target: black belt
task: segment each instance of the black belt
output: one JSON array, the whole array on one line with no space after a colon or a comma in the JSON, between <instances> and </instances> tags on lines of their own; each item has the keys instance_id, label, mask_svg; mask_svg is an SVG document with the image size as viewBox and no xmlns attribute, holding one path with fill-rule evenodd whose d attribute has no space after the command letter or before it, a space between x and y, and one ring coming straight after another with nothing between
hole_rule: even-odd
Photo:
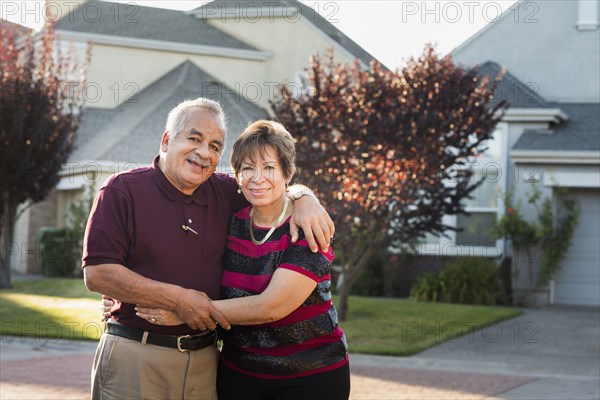
<instances>
[{"instance_id":1,"label":"black belt","mask_svg":"<svg viewBox=\"0 0 600 400\"><path fill-rule=\"evenodd\" d=\"M215 344L217 340L217 331L212 331L197 335L186 335L180 336L156 334L130 327L120 324L107 322L105 332L114 335L142 342L146 333L147 335L144 343L165 347L176 349L181 352L187 352L202 349Z\"/></svg>"}]
</instances>

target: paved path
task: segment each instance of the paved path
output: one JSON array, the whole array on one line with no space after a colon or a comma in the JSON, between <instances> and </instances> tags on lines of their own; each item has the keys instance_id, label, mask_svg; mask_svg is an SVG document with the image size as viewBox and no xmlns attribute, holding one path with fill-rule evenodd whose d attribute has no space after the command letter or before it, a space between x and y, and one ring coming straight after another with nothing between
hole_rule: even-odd
<instances>
[{"instance_id":1,"label":"paved path","mask_svg":"<svg viewBox=\"0 0 600 400\"><path fill-rule=\"evenodd\" d=\"M450 343L445 343L412 357L393 357L351 354L352 389L351 400L450 399L538 399L575 400L600 399L600 324L598 309L562 308L549 307L527 311L525 315L465 336ZM91 342L51 340L3 336L0 340L0 399L88 399L89 376L95 344Z\"/></svg>"}]
</instances>

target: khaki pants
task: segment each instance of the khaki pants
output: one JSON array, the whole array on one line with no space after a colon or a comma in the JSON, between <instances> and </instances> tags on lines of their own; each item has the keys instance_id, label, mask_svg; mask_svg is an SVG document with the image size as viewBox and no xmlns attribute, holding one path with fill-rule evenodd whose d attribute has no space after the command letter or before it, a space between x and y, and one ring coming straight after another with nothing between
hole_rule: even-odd
<instances>
[{"instance_id":1,"label":"khaki pants","mask_svg":"<svg viewBox=\"0 0 600 400\"><path fill-rule=\"evenodd\" d=\"M216 376L218 357L216 345L195 351L182 353L175 349L146 344L104 333L99 342L94 361L92 372L92 389L91 398L97 400L157 399L181 399L216 400Z\"/></svg>"}]
</instances>

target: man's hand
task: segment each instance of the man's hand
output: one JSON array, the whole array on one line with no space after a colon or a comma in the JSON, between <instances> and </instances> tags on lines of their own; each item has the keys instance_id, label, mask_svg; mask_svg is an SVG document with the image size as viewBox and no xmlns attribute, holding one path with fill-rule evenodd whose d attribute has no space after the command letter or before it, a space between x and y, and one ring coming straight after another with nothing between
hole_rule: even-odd
<instances>
[{"instance_id":1,"label":"man's hand","mask_svg":"<svg viewBox=\"0 0 600 400\"><path fill-rule=\"evenodd\" d=\"M220 311L215 308L205 293L162 282L155 281L144 277L119 264L99 264L101 265L87 266L84 270L85 282L89 290L105 294L109 298L149 308L157 308L175 311L183 321L193 329L215 329L217 323L227 330L231 326ZM103 310L105 318L107 310Z\"/></svg>"},{"instance_id":2,"label":"man's hand","mask_svg":"<svg viewBox=\"0 0 600 400\"><path fill-rule=\"evenodd\" d=\"M329 215L315 197L306 195L294 201L294 209L290 223L290 230L291 238L294 243L298 240L298 228L302 229L311 250L316 253L319 246L325 253L330 245L331 238L333 237L335 230L334 224Z\"/></svg>"},{"instance_id":3,"label":"man's hand","mask_svg":"<svg viewBox=\"0 0 600 400\"><path fill-rule=\"evenodd\" d=\"M215 308L212 303L210 298L204 293L190 289L183 289L174 310L182 321L193 329L205 330L210 329L214 330L218 324L225 329L230 329L230 325L222 313Z\"/></svg>"}]
</instances>

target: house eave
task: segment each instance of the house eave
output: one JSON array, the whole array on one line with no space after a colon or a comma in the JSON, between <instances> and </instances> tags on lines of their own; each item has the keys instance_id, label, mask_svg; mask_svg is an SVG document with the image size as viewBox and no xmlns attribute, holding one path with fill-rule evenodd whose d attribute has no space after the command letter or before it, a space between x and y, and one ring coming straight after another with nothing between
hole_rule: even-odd
<instances>
[{"instance_id":1,"label":"house eave","mask_svg":"<svg viewBox=\"0 0 600 400\"><path fill-rule=\"evenodd\" d=\"M230 48L202 45L181 43L146 39L97 34L59 30L60 38L68 41L79 42L91 42L98 44L152 50L200 55L206 55L230 58L264 61L272 57L270 52Z\"/></svg>"},{"instance_id":2,"label":"house eave","mask_svg":"<svg viewBox=\"0 0 600 400\"><path fill-rule=\"evenodd\" d=\"M536 122L559 123L568 120L568 115L558 108L545 109L535 108L509 108L504 114L501 121L508 122Z\"/></svg>"},{"instance_id":3,"label":"house eave","mask_svg":"<svg viewBox=\"0 0 600 400\"><path fill-rule=\"evenodd\" d=\"M510 150L510 156L515 163L553 164L579 164L596 165L600 164L600 151L570 151L532 150Z\"/></svg>"}]
</instances>

